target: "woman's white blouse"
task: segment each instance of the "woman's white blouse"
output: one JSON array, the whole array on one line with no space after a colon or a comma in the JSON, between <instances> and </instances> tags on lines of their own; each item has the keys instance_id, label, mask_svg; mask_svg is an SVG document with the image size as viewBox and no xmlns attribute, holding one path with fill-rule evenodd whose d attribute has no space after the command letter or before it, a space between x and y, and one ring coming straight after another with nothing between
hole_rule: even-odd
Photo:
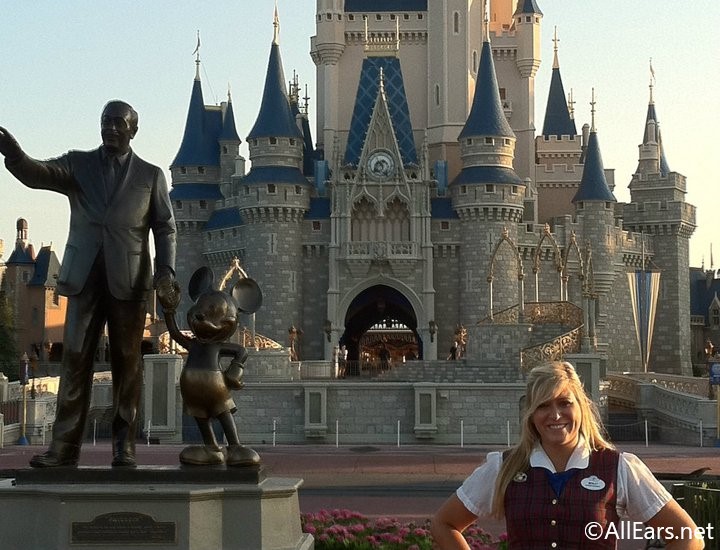
<instances>
[{"instance_id":1,"label":"woman's white blouse","mask_svg":"<svg viewBox=\"0 0 720 550\"><path fill-rule=\"evenodd\" d=\"M617 477L617 511L620 518L641 522L645 522L657 514L672 497L653 475L645 464L635 454L622 452L619 459ZM489 516L492 509L495 484L502 465L502 452L490 452L487 456L486 462L477 468L456 491L456 495L467 509L476 516L483 517ZM583 469L588 467L590 452L586 445L578 445L569 459L566 469L578 468ZM537 445L530 456L530 467L542 467L556 474L553 464L540 445Z\"/></svg>"}]
</instances>

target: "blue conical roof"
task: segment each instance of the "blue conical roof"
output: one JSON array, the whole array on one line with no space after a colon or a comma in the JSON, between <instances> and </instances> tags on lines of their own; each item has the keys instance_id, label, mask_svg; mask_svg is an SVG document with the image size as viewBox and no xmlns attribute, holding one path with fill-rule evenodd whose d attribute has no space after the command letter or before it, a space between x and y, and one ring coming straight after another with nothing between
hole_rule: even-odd
<instances>
[{"instance_id":1,"label":"blue conical roof","mask_svg":"<svg viewBox=\"0 0 720 550\"><path fill-rule=\"evenodd\" d=\"M219 149L217 141L222 125L221 114L218 108L206 109L204 104L200 78L195 78L193 85L184 134L178 153L171 164L171 168L186 165L208 165L212 166L219 165Z\"/></svg>"},{"instance_id":2,"label":"blue conical roof","mask_svg":"<svg viewBox=\"0 0 720 550\"><path fill-rule=\"evenodd\" d=\"M520 0L517 5L517 10L516 8L515 14L526 13L533 13L543 15L537 4L536 0Z\"/></svg>"},{"instance_id":3,"label":"blue conical roof","mask_svg":"<svg viewBox=\"0 0 720 550\"><path fill-rule=\"evenodd\" d=\"M577 135L575 123L570 116L559 68L556 67L552 69L552 75L544 121L542 133L543 136L557 135L558 137L564 135Z\"/></svg>"},{"instance_id":4,"label":"blue conical roof","mask_svg":"<svg viewBox=\"0 0 720 550\"><path fill-rule=\"evenodd\" d=\"M572 201L574 203L584 201L593 201L616 202L616 199L610 190L605 176L603 163L596 131L591 131L589 136L583 172L579 188Z\"/></svg>"},{"instance_id":5,"label":"blue conical roof","mask_svg":"<svg viewBox=\"0 0 720 550\"><path fill-rule=\"evenodd\" d=\"M248 140L263 137L288 137L303 138L293 116L285 88L285 81L279 46L277 43L272 43L260 111L252 129L247 137Z\"/></svg>"},{"instance_id":6,"label":"blue conical roof","mask_svg":"<svg viewBox=\"0 0 720 550\"><path fill-rule=\"evenodd\" d=\"M316 154L315 153L309 121L307 116L302 115L297 101L291 101L291 111L296 120L298 115L300 115L301 126L303 137L303 174L306 176L310 176L314 175L314 163Z\"/></svg>"},{"instance_id":7,"label":"blue conical roof","mask_svg":"<svg viewBox=\"0 0 720 550\"><path fill-rule=\"evenodd\" d=\"M463 129L459 135L459 139L474 136L490 136L515 137L504 113L499 92L490 43L485 41L482 47L480 63L477 78L474 98L470 114Z\"/></svg>"},{"instance_id":8,"label":"blue conical roof","mask_svg":"<svg viewBox=\"0 0 720 550\"><path fill-rule=\"evenodd\" d=\"M666 159L661 136L660 128L655 109L655 104L651 101L649 104L646 118L645 131L643 137L643 144L647 144L652 141L656 142L659 146L660 160L660 172L662 176L666 176L670 171L669 166ZM654 124L654 135L650 135L652 125L648 124L652 121Z\"/></svg>"},{"instance_id":9,"label":"blue conical roof","mask_svg":"<svg viewBox=\"0 0 720 550\"><path fill-rule=\"evenodd\" d=\"M240 142L241 140L238 135L236 128L234 117L234 113L231 99L228 94L228 100L223 119L222 129L218 140L235 141Z\"/></svg>"}]
</instances>

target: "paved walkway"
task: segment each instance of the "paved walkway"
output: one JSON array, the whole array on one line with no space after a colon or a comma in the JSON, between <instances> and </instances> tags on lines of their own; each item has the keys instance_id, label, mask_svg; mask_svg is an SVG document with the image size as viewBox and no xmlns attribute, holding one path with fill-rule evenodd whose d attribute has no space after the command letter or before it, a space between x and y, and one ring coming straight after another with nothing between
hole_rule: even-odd
<instances>
[{"instance_id":1,"label":"paved walkway","mask_svg":"<svg viewBox=\"0 0 720 550\"><path fill-rule=\"evenodd\" d=\"M304 483L299 493L301 511L312 512L324 509L349 509L372 517L387 516L408 520L428 518L484 458L487 452L502 447L470 446L381 446L283 445L279 446L256 446L269 476L303 478ZM686 474L701 468L709 468L707 474L720 475L720 448L708 447L703 448L663 445L621 444L620 450L636 453L657 474ZM167 445L138 445L137 452L138 463L142 465L175 465L180 447ZM0 450L0 469L27 467L29 458L45 448L35 446L11 446ZM85 444L82 450L80 466L109 465L111 454L109 443ZM482 526L497 535L505 529L501 522L485 522ZM622 544L623 549L634 546Z\"/></svg>"}]
</instances>

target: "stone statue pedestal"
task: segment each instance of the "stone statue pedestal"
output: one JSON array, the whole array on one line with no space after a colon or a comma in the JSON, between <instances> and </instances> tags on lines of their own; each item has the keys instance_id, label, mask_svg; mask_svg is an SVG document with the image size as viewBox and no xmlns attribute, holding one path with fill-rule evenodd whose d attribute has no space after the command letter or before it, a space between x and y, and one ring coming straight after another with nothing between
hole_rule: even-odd
<instances>
[{"instance_id":1,"label":"stone statue pedestal","mask_svg":"<svg viewBox=\"0 0 720 550\"><path fill-rule=\"evenodd\" d=\"M128 470L93 467L0 471L0 531L3 548L51 548L61 550L81 547L113 550L138 549L167 550L221 550L244 549L311 550L314 546L312 536L301 532L299 504L297 490L302 484L302 479L265 477L262 467L251 469L216 467L187 468L179 467L140 467Z\"/></svg>"}]
</instances>

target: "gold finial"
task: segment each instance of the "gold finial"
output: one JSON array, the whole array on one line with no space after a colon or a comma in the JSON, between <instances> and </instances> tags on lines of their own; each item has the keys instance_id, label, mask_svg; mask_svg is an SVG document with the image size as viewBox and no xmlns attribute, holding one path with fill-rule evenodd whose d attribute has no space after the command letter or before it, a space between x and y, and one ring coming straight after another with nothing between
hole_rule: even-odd
<instances>
[{"instance_id":1,"label":"gold finial","mask_svg":"<svg viewBox=\"0 0 720 550\"><path fill-rule=\"evenodd\" d=\"M485 0L484 11L484 20L483 37L483 41L489 42L490 38L490 0Z\"/></svg>"},{"instance_id":2,"label":"gold finial","mask_svg":"<svg viewBox=\"0 0 720 550\"><path fill-rule=\"evenodd\" d=\"M575 101L573 95L573 90L571 87L568 97L568 103L569 115L572 120L574 120L574 106L576 102Z\"/></svg>"},{"instance_id":3,"label":"gold finial","mask_svg":"<svg viewBox=\"0 0 720 550\"><path fill-rule=\"evenodd\" d=\"M590 106L591 104L591 126L590 130L591 132L595 132L596 131L595 122L595 111L596 113L595 107L596 103L595 99L595 95L594 86L592 89Z\"/></svg>"},{"instance_id":4,"label":"gold finial","mask_svg":"<svg viewBox=\"0 0 720 550\"><path fill-rule=\"evenodd\" d=\"M304 113L307 115L309 111L309 100L310 98L308 94L308 85L306 82L305 87L305 96L303 97L304 103Z\"/></svg>"},{"instance_id":5,"label":"gold finial","mask_svg":"<svg viewBox=\"0 0 720 550\"><path fill-rule=\"evenodd\" d=\"M650 81L649 85L650 95L649 103L652 104L654 103L653 94L653 90L655 83L655 73L652 64L652 59L651 57L649 61L650 77Z\"/></svg>"},{"instance_id":6,"label":"gold finial","mask_svg":"<svg viewBox=\"0 0 720 550\"><path fill-rule=\"evenodd\" d=\"M196 62L196 73L195 80L200 80L200 52L199 54L201 44L200 37L200 32L201 31L197 30L197 42L196 47L193 53L196 57L195 64Z\"/></svg>"},{"instance_id":7,"label":"gold finial","mask_svg":"<svg viewBox=\"0 0 720 550\"><path fill-rule=\"evenodd\" d=\"M552 42L553 40L554 46L554 55L553 68L559 68L558 53L558 44L560 40L559 39L557 33L557 26L555 26L554 29L554 36Z\"/></svg>"},{"instance_id":8,"label":"gold finial","mask_svg":"<svg viewBox=\"0 0 720 550\"><path fill-rule=\"evenodd\" d=\"M280 27L279 16L278 11L277 0L276 0L274 9L273 28L274 26L273 42L271 42L275 45L279 45L279 39Z\"/></svg>"}]
</instances>

